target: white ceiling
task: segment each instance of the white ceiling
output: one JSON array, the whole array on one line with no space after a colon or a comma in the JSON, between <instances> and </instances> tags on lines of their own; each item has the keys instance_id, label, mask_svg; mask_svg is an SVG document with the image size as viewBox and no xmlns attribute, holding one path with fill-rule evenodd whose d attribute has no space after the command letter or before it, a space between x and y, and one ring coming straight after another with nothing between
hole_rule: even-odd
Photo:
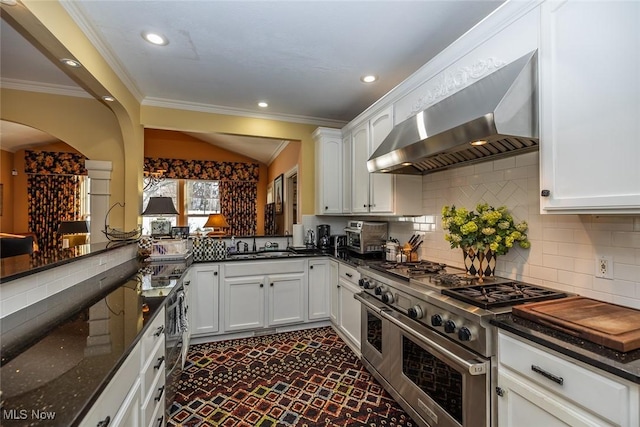
<instances>
[{"instance_id":1,"label":"white ceiling","mask_svg":"<svg viewBox=\"0 0 640 427\"><path fill-rule=\"evenodd\" d=\"M61 3L129 88L144 104L267 117L305 123L341 127L406 78L500 5L503 0L325 1L298 0L294 1L191 1L135 0L126 1L76 0ZM2 20L0 75L4 87L31 87L37 90L82 94L82 90L54 64ZM169 38L168 46L153 46L143 40L140 33L151 30L160 32ZM368 85L360 82L360 76L371 73L379 76L379 81ZM268 109L259 109L256 104L260 99L269 102ZM283 142L270 140L274 151ZM5 150L5 140L3 123L2 146ZM197 135L202 139L221 139Z\"/></svg>"}]
</instances>

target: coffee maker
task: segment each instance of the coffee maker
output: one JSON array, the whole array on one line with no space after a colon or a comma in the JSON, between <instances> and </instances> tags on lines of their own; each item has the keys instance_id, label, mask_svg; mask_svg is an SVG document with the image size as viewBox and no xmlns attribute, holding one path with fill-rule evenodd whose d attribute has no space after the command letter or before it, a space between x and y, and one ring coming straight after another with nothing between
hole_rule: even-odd
<instances>
[{"instance_id":1,"label":"coffee maker","mask_svg":"<svg viewBox=\"0 0 640 427\"><path fill-rule=\"evenodd\" d=\"M324 250L329 250L331 242L330 239L330 226L327 224L322 224L317 226L317 248Z\"/></svg>"}]
</instances>

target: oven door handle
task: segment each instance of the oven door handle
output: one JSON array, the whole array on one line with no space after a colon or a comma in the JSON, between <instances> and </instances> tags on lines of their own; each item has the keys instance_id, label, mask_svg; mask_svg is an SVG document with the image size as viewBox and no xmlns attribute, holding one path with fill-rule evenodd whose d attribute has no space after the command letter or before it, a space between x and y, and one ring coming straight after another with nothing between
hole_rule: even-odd
<instances>
[{"instance_id":1,"label":"oven door handle","mask_svg":"<svg viewBox=\"0 0 640 427\"><path fill-rule=\"evenodd\" d=\"M359 294L354 294L354 298L364 305L366 307L373 311L379 315L384 315L381 313L386 312L390 312L390 310L385 306L379 306L369 301L366 295L366 293L357 293Z\"/></svg>"},{"instance_id":2,"label":"oven door handle","mask_svg":"<svg viewBox=\"0 0 640 427\"><path fill-rule=\"evenodd\" d=\"M405 332L425 344L431 347L436 351L440 353L447 358L467 370L469 374L474 376L487 374L489 362L484 362L472 363L460 357L454 353L431 340L422 334L414 330L404 323L401 319L397 319L391 312L381 311L381 316L397 326Z\"/></svg>"}]
</instances>

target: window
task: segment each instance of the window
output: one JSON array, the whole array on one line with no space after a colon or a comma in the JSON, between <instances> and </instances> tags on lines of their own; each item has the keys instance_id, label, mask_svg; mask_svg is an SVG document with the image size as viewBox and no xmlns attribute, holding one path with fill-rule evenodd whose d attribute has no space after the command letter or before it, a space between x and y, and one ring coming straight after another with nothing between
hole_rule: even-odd
<instances>
[{"instance_id":1,"label":"window","mask_svg":"<svg viewBox=\"0 0 640 427\"><path fill-rule=\"evenodd\" d=\"M143 191L143 212L146 207L150 198L151 197L171 197L177 210L180 211L180 205L178 201L179 180L174 180L166 179L154 185L151 185ZM143 234L151 234L150 222L157 218L153 216L143 216L142 224L143 230ZM174 216L166 216L171 222L173 226L177 226L177 218Z\"/></svg>"},{"instance_id":2,"label":"window","mask_svg":"<svg viewBox=\"0 0 640 427\"><path fill-rule=\"evenodd\" d=\"M209 215L209 214L220 213L219 181L186 180L186 207L185 212L188 224L191 232L202 229Z\"/></svg>"},{"instance_id":3,"label":"window","mask_svg":"<svg viewBox=\"0 0 640 427\"><path fill-rule=\"evenodd\" d=\"M174 226L178 224L189 224L191 234L200 228L201 231L209 215L213 213L220 213L219 181L189 180L177 180L165 179L143 190L143 211L147 205L150 197L170 197L174 200L174 205L180 213L179 218L175 217L168 217ZM149 234L150 230L150 222L156 218L144 216L143 219L143 234Z\"/></svg>"}]
</instances>

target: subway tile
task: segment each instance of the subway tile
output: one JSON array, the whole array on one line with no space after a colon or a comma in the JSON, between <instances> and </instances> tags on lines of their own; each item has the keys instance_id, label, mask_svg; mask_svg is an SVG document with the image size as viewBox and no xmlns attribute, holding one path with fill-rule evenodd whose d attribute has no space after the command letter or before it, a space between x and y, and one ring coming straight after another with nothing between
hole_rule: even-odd
<instances>
[{"instance_id":1,"label":"subway tile","mask_svg":"<svg viewBox=\"0 0 640 427\"><path fill-rule=\"evenodd\" d=\"M557 269L540 266L530 266L530 273L531 277L538 278L543 280L552 281L557 281L557 276L558 272Z\"/></svg>"},{"instance_id":2,"label":"subway tile","mask_svg":"<svg viewBox=\"0 0 640 427\"><path fill-rule=\"evenodd\" d=\"M640 232L624 232L614 231L612 234L613 244L614 246L632 248L640 248Z\"/></svg>"},{"instance_id":3,"label":"subway tile","mask_svg":"<svg viewBox=\"0 0 640 427\"><path fill-rule=\"evenodd\" d=\"M566 271L558 270L558 282L571 284L571 286L582 289L593 289L594 285L593 275L576 273L572 271Z\"/></svg>"},{"instance_id":4,"label":"subway tile","mask_svg":"<svg viewBox=\"0 0 640 427\"><path fill-rule=\"evenodd\" d=\"M621 280L636 281L634 282L640 281L640 265L634 265L622 263L618 263L614 262L614 278Z\"/></svg>"},{"instance_id":5,"label":"subway tile","mask_svg":"<svg viewBox=\"0 0 640 427\"><path fill-rule=\"evenodd\" d=\"M574 268L574 259L569 257L564 256L552 255L543 255L543 266L548 268L552 268L558 270L565 270L573 272Z\"/></svg>"}]
</instances>

